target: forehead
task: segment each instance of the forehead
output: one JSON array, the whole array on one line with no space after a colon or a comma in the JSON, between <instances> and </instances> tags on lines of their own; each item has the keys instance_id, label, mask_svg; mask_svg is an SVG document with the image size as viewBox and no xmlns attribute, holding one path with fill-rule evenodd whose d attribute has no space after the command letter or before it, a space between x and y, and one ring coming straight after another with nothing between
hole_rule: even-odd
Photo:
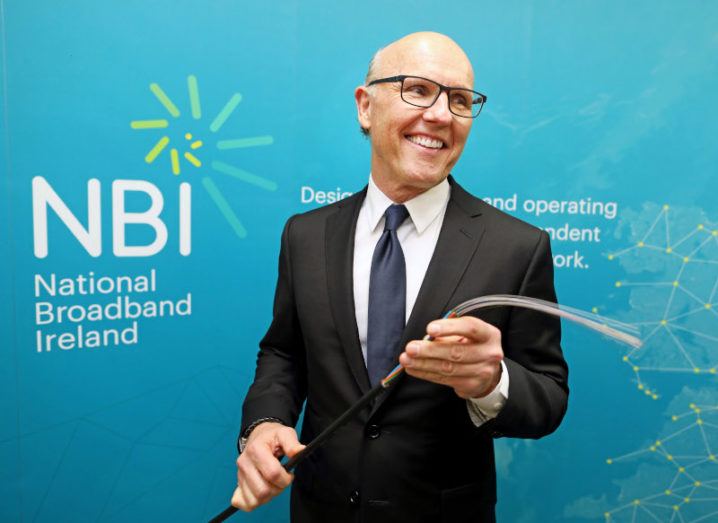
<instances>
[{"instance_id":1,"label":"forehead","mask_svg":"<svg viewBox=\"0 0 718 523\"><path fill-rule=\"evenodd\" d=\"M470 62L462 50L452 42L442 42L420 41L388 48L383 51L380 61L380 76L401 75L413 75L425 77L446 85L473 88L473 70Z\"/></svg>"}]
</instances>

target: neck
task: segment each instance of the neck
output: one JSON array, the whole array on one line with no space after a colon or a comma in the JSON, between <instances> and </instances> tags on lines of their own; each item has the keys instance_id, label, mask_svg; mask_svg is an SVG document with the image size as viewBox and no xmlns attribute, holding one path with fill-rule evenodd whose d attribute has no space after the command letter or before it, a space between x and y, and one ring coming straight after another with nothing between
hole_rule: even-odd
<instances>
[{"instance_id":1,"label":"neck","mask_svg":"<svg viewBox=\"0 0 718 523\"><path fill-rule=\"evenodd\" d=\"M372 179L379 190L396 204L402 204L410 200L432 188L432 186L426 187L420 187L404 185L392 182L373 172L372 173Z\"/></svg>"}]
</instances>

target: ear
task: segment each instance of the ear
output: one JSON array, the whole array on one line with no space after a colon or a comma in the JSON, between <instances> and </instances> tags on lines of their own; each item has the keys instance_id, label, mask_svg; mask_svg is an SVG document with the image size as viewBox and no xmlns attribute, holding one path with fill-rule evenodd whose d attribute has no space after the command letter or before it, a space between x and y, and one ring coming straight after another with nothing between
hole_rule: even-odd
<instances>
[{"instance_id":1,"label":"ear","mask_svg":"<svg viewBox=\"0 0 718 523\"><path fill-rule=\"evenodd\" d=\"M357 114L359 123L362 128L369 130L370 126L371 101L371 97L367 87L362 85L355 88L355 99L357 107Z\"/></svg>"}]
</instances>

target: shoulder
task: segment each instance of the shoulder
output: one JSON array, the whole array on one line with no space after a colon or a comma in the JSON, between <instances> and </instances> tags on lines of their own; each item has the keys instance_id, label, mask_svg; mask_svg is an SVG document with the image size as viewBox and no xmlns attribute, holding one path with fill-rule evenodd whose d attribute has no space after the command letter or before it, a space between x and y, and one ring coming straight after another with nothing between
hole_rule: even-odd
<instances>
[{"instance_id":1,"label":"shoulder","mask_svg":"<svg viewBox=\"0 0 718 523\"><path fill-rule=\"evenodd\" d=\"M543 238L549 237L543 230L494 207L465 190L465 189L451 177L450 181L452 188L451 201L465 212L472 216L481 217L481 221L487 232L493 235L500 235L508 242L534 246Z\"/></svg>"},{"instance_id":2,"label":"shoulder","mask_svg":"<svg viewBox=\"0 0 718 523\"><path fill-rule=\"evenodd\" d=\"M301 213L293 215L286 221L284 234L292 236L299 234L315 234L324 230L328 221L330 221L336 217L340 217L344 219L351 219L356 216L366 195L366 188L342 200Z\"/></svg>"}]
</instances>

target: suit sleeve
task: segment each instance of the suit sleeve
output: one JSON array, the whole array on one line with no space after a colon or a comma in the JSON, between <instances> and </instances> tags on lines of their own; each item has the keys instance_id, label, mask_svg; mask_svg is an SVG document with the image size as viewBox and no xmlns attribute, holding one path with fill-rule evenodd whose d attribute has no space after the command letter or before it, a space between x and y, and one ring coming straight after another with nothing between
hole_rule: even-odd
<instances>
[{"instance_id":1,"label":"suit sleeve","mask_svg":"<svg viewBox=\"0 0 718 523\"><path fill-rule=\"evenodd\" d=\"M295 425L306 395L306 368L305 351L293 290L290 237L293 218L290 218L283 231L279 259L278 278L273 309L273 318L270 326L260 344L254 381L249 390L243 405L241 434L254 422L263 418L277 418L290 427Z\"/></svg>"},{"instance_id":2,"label":"suit sleeve","mask_svg":"<svg viewBox=\"0 0 718 523\"><path fill-rule=\"evenodd\" d=\"M553 432L558 426L566 412L568 395L568 369L561 350L561 326L558 318L526 309L512 308L507 327L502 334L505 363L509 373L509 388L508 401L492 424L495 436L504 436L526 438L537 438ZM548 235L541 230L519 290L520 295L556 302L553 278L553 263Z\"/></svg>"}]
</instances>

